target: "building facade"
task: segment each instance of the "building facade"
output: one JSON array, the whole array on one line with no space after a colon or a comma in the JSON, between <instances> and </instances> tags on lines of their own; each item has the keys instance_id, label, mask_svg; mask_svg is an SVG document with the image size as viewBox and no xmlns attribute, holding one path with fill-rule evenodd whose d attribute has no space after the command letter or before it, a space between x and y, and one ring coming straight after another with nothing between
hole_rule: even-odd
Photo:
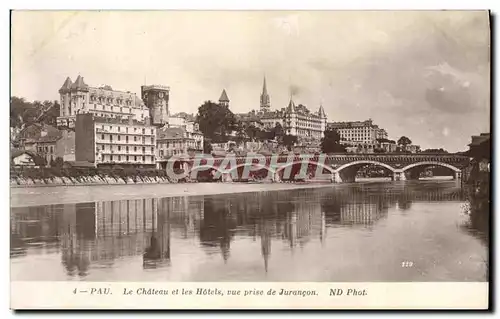
<instances>
[{"instance_id":1,"label":"building facade","mask_svg":"<svg viewBox=\"0 0 500 319\"><path fill-rule=\"evenodd\" d=\"M154 167L156 162L156 128L148 123L140 122L132 119L128 120L122 120L114 118L107 118L97 117L90 113L77 115L75 135L75 157L76 161L86 161L92 163L96 166L118 165L131 165L137 167Z\"/></svg>"},{"instance_id":2,"label":"building facade","mask_svg":"<svg viewBox=\"0 0 500 319\"><path fill-rule=\"evenodd\" d=\"M379 128L379 126L374 124L372 120L370 119L365 121L339 122L328 123L327 127L330 129L335 129L339 134L342 140L349 142L354 145L359 144L376 144L376 140L382 138L387 138L387 132L383 129Z\"/></svg>"},{"instance_id":3,"label":"building facade","mask_svg":"<svg viewBox=\"0 0 500 319\"><path fill-rule=\"evenodd\" d=\"M57 126L74 128L77 114L81 114L90 113L102 118L130 119L147 120L150 118L150 111L139 97L135 93L113 90L110 86L106 85L101 87L91 87L85 83L83 78L79 75L73 84L69 76L59 90L60 98L60 115L57 119Z\"/></svg>"},{"instance_id":4,"label":"building facade","mask_svg":"<svg viewBox=\"0 0 500 319\"><path fill-rule=\"evenodd\" d=\"M187 138L194 139L195 143L192 147L196 150L203 150L203 146L204 138L203 133L199 129L199 124L195 120L194 116L186 114L177 114L169 118L169 122L168 127L171 128L180 128L184 130Z\"/></svg>"},{"instance_id":5,"label":"building facade","mask_svg":"<svg viewBox=\"0 0 500 319\"><path fill-rule=\"evenodd\" d=\"M283 129L284 134L296 136L299 138L299 142L305 142L309 141L318 143L324 136L324 132L327 126L327 116L321 104L317 112L310 111L306 106L301 104L296 105L292 97L287 107L276 110L271 110L271 105L269 93L268 94L266 80L264 77L262 93L260 95L260 106L258 112L252 111L246 114L240 114L239 117L244 119L248 122L251 122L259 128L265 130L272 130L278 123Z\"/></svg>"},{"instance_id":6,"label":"building facade","mask_svg":"<svg viewBox=\"0 0 500 319\"><path fill-rule=\"evenodd\" d=\"M305 106L300 103L297 107L291 98L289 104L284 113L283 127L286 134L304 138L320 139L324 137L324 131L326 130L327 118L322 106L320 106L318 112L312 112Z\"/></svg>"},{"instance_id":7,"label":"building facade","mask_svg":"<svg viewBox=\"0 0 500 319\"><path fill-rule=\"evenodd\" d=\"M169 123L169 98L170 88L166 86L160 85L149 85L147 86L141 86L141 95L144 102L149 111L149 117L151 121L151 125L161 127Z\"/></svg>"},{"instance_id":8,"label":"building facade","mask_svg":"<svg viewBox=\"0 0 500 319\"><path fill-rule=\"evenodd\" d=\"M167 159L172 156L181 156L188 155L190 151L197 152L203 152L203 139L198 139L194 137L195 133L191 133L180 127L166 127L159 130L158 133L157 147L158 149L157 154L159 160Z\"/></svg>"},{"instance_id":9,"label":"building facade","mask_svg":"<svg viewBox=\"0 0 500 319\"><path fill-rule=\"evenodd\" d=\"M57 144L62 136L62 132L52 126L45 124L35 123L23 129L19 134L17 140L18 145L23 149L34 153L41 157L45 158L47 165L50 165L51 161L53 161L58 157Z\"/></svg>"}]
</instances>

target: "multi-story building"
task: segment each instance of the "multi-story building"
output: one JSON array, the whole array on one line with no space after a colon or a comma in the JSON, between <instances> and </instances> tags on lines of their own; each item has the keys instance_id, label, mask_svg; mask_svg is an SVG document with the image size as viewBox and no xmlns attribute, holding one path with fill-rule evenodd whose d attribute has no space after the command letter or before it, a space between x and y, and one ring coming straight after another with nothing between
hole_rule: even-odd
<instances>
[{"instance_id":1,"label":"multi-story building","mask_svg":"<svg viewBox=\"0 0 500 319\"><path fill-rule=\"evenodd\" d=\"M23 129L19 134L17 138L17 144L23 149L34 153L44 158L49 166L51 161L55 160L58 155L57 146L58 141L62 138L62 132L56 128L47 124L35 123Z\"/></svg>"},{"instance_id":2,"label":"multi-story building","mask_svg":"<svg viewBox=\"0 0 500 319\"><path fill-rule=\"evenodd\" d=\"M353 143L351 144L375 144L377 139L382 138L387 138L387 132L383 129L379 128L379 126L374 124L372 120L370 119L365 121L339 122L328 123L327 127L330 129L336 129L342 140Z\"/></svg>"},{"instance_id":3,"label":"multi-story building","mask_svg":"<svg viewBox=\"0 0 500 319\"><path fill-rule=\"evenodd\" d=\"M91 113L97 117L106 118L128 119L149 120L150 116L150 112L147 106L143 102L135 93L113 90L110 86L106 85L101 87L90 87L85 83L83 78L79 75L74 83L68 77L59 91L60 95L60 115L57 119L57 125L60 127L74 127L77 114Z\"/></svg>"},{"instance_id":4,"label":"multi-story building","mask_svg":"<svg viewBox=\"0 0 500 319\"><path fill-rule=\"evenodd\" d=\"M89 113L87 114L78 114L76 119L75 142L76 147L75 154L76 161L85 161L96 164L94 166L103 166L119 164L122 165L132 165L138 167L154 167L156 162L156 128L146 122L141 122L131 119L127 120L97 117L93 114Z\"/></svg>"},{"instance_id":5,"label":"multi-story building","mask_svg":"<svg viewBox=\"0 0 500 319\"><path fill-rule=\"evenodd\" d=\"M199 129L199 124L195 120L194 116L188 114L180 113L170 117L168 127L173 128L180 128L185 130L187 138L191 138L195 140L195 147L198 151L198 149L203 149L203 145L204 137L202 133Z\"/></svg>"},{"instance_id":6,"label":"multi-story building","mask_svg":"<svg viewBox=\"0 0 500 319\"><path fill-rule=\"evenodd\" d=\"M283 111L267 111L267 112L259 114L260 121L262 122L264 129L269 130L273 129L278 124L280 124L283 128L284 126L284 120L285 112Z\"/></svg>"},{"instance_id":7,"label":"multi-story building","mask_svg":"<svg viewBox=\"0 0 500 319\"><path fill-rule=\"evenodd\" d=\"M324 135L327 125L327 116L321 104L317 112L312 112L305 106L301 104L296 105L291 97L288 107L273 111L270 110L271 105L265 78L264 77L263 89L260 98L260 110L257 114L255 111L240 115L240 117L250 118L253 122L258 123L261 128L268 130L274 128L279 123L282 127L285 134L296 136L301 139L319 141Z\"/></svg>"},{"instance_id":8,"label":"multi-story building","mask_svg":"<svg viewBox=\"0 0 500 319\"><path fill-rule=\"evenodd\" d=\"M286 134L302 137L320 139L324 136L324 132L327 124L327 117L321 104L318 111L318 113L312 112L305 106L300 103L297 107L291 98L289 104L284 114L284 124L283 126Z\"/></svg>"},{"instance_id":9,"label":"multi-story building","mask_svg":"<svg viewBox=\"0 0 500 319\"><path fill-rule=\"evenodd\" d=\"M193 133L187 132L184 128L176 127L166 127L158 130L158 136L157 142L158 152L158 160L167 159L168 157L175 156L188 155L188 151L199 152L203 150L203 140L198 140L194 138Z\"/></svg>"}]
</instances>

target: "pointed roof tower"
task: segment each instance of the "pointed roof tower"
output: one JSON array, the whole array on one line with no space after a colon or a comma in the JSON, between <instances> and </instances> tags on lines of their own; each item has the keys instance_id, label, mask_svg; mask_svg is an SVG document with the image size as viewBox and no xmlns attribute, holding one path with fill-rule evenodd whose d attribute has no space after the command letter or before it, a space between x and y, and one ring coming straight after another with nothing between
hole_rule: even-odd
<instances>
[{"instance_id":1,"label":"pointed roof tower","mask_svg":"<svg viewBox=\"0 0 500 319\"><path fill-rule=\"evenodd\" d=\"M222 93L219 99L219 104L223 106L229 107L229 103L230 101L228 97L225 89L223 89Z\"/></svg>"},{"instance_id":2,"label":"pointed roof tower","mask_svg":"<svg viewBox=\"0 0 500 319\"><path fill-rule=\"evenodd\" d=\"M296 107L294 101L293 102L293 98L291 95L289 104L287 108L288 113L289 112L293 112L292 113L294 112Z\"/></svg>"},{"instance_id":3,"label":"pointed roof tower","mask_svg":"<svg viewBox=\"0 0 500 319\"><path fill-rule=\"evenodd\" d=\"M267 91L266 79L264 75L263 86L263 88L262 93L260 97L260 109L265 112L266 111L270 109L270 99L269 95Z\"/></svg>"},{"instance_id":4,"label":"pointed roof tower","mask_svg":"<svg viewBox=\"0 0 500 319\"><path fill-rule=\"evenodd\" d=\"M228 102L230 101L228 97L225 89L223 89L222 93L219 99L219 102Z\"/></svg>"},{"instance_id":5,"label":"pointed roof tower","mask_svg":"<svg viewBox=\"0 0 500 319\"><path fill-rule=\"evenodd\" d=\"M73 90L77 90L84 91L88 90L88 86L89 85L85 84L83 77L82 78L79 74L78 76L74 83L72 84L71 89Z\"/></svg>"},{"instance_id":6,"label":"pointed roof tower","mask_svg":"<svg viewBox=\"0 0 500 319\"><path fill-rule=\"evenodd\" d=\"M318 114L321 118L325 118L327 117L323 107L321 103L319 109Z\"/></svg>"},{"instance_id":7,"label":"pointed roof tower","mask_svg":"<svg viewBox=\"0 0 500 319\"><path fill-rule=\"evenodd\" d=\"M67 77L64 83L60 89L59 88L59 93L64 93L68 92L71 88L73 83L72 82L70 78L71 77Z\"/></svg>"}]
</instances>

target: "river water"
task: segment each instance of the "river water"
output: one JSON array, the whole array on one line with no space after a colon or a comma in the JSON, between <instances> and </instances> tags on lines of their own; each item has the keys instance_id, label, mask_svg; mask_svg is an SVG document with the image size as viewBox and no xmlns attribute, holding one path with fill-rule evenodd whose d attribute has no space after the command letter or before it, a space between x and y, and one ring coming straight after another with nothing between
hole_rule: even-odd
<instances>
[{"instance_id":1,"label":"river water","mask_svg":"<svg viewBox=\"0 0 500 319\"><path fill-rule=\"evenodd\" d=\"M467 203L464 190L456 181L406 181L326 185L320 188L254 192L235 194L138 199L21 207L11 208L11 280L106 281L314 281L318 282L379 281L487 281L488 242L481 230L473 227L467 214Z\"/></svg>"}]
</instances>

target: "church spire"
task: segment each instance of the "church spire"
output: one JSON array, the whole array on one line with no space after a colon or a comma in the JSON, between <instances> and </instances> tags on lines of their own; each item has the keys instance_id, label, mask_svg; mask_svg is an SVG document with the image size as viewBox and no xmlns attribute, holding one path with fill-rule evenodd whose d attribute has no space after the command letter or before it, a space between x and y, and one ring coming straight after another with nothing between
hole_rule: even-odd
<instances>
[{"instance_id":1,"label":"church spire","mask_svg":"<svg viewBox=\"0 0 500 319\"><path fill-rule=\"evenodd\" d=\"M269 110L270 108L270 99L269 95L267 91L266 79L264 75L263 84L263 88L262 93L260 97L260 109L265 112Z\"/></svg>"},{"instance_id":2,"label":"church spire","mask_svg":"<svg viewBox=\"0 0 500 319\"><path fill-rule=\"evenodd\" d=\"M229 106L229 103L230 101L228 97L225 89L223 89L222 93L219 99L219 103L222 105L227 106Z\"/></svg>"}]
</instances>

